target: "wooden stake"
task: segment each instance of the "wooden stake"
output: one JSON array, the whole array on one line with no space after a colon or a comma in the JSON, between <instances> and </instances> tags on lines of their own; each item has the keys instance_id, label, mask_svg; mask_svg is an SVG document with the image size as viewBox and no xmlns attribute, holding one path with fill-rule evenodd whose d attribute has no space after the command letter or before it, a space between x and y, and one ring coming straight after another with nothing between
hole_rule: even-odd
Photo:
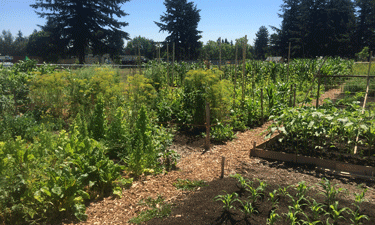
<instances>
[{"instance_id":1,"label":"wooden stake","mask_svg":"<svg viewBox=\"0 0 375 225\"><path fill-rule=\"evenodd\" d=\"M264 123L264 116L262 115L264 115L263 100L263 88L261 88L261 121L263 125Z\"/></svg>"},{"instance_id":2,"label":"wooden stake","mask_svg":"<svg viewBox=\"0 0 375 225\"><path fill-rule=\"evenodd\" d=\"M304 97L304 102L305 102L309 94L313 87L314 83L315 80L317 76L320 76L320 71L325 62L327 58L325 57L323 62L321 66L320 66L318 70L317 75L315 75L312 81L312 84L310 88L306 94L305 99Z\"/></svg>"},{"instance_id":3,"label":"wooden stake","mask_svg":"<svg viewBox=\"0 0 375 225\"><path fill-rule=\"evenodd\" d=\"M141 67L141 57L140 50L140 46L138 46L138 51L139 61L138 65L139 69L139 74L141 75L142 74Z\"/></svg>"},{"instance_id":4,"label":"wooden stake","mask_svg":"<svg viewBox=\"0 0 375 225\"><path fill-rule=\"evenodd\" d=\"M371 64L372 50L370 53L369 67L368 70L367 83L366 92L363 105L361 114L364 114L367 100L369 90L370 78ZM358 134L356 138L356 142L355 142L356 144L354 150L354 154L357 154L357 150L358 146L357 144L359 139L359 131L358 129Z\"/></svg>"},{"instance_id":5,"label":"wooden stake","mask_svg":"<svg viewBox=\"0 0 375 225\"><path fill-rule=\"evenodd\" d=\"M291 84L290 89L290 93L289 106L290 108L292 106L292 102L293 92L293 84Z\"/></svg>"},{"instance_id":6,"label":"wooden stake","mask_svg":"<svg viewBox=\"0 0 375 225\"><path fill-rule=\"evenodd\" d=\"M167 77L168 81L167 81L169 85L171 79L170 78L169 70L170 66L169 61L169 45L167 42Z\"/></svg>"},{"instance_id":7,"label":"wooden stake","mask_svg":"<svg viewBox=\"0 0 375 225\"><path fill-rule=\"evenodd\" d=\"M256 144L255 140L254 142L253 140L253 150L255 153ZM249 156L251 159L251 153L252 155L251 151L251 147L250 150Z\"/></svg>"},{"instance_id":8,"label":"wooden stake","mask_svg":"<svg viewBox=\"0 0 375 225\"><path fill-rule=\"evenodd\" d=\"M291 45L291 42L289 42L288 58L288 66L287 70L288 68L287 81L288 81L290 74L289 66L290 60Z\"/></svg>"},{"instance_id":9,"label":"wooden stake","mask_svg":"<svg viewBox=\"0 0 375 225\"><path fill-rule=\"evenodd\" d=\"M320 82L321 78L320 77L320 72L318 75L318 79L317 82L318 80L317 95L316 104L316 108L318 108L319 104L319 99L320 95L319 97L320 93Z\"/></svg>"},{"instance_id":10,"label":"wooden stake","mask_svg":"<svg viewBox=\"0 0 375 225\"><path fill-rule=\"evenodd\" d=\"M294 96L293 107L297 106L296 105L296 84L294 84Z\"/></svg>"},{"instance_id":11,"label":"wooden stake","mask_svg":"<svg viewBox=\"0 0 375 225\"><path fill-rule=\"evenodd\" d=\"M219 70L221 70L221 37L219 37Z\"/></svg>"},{"instance_id":12,"label":"wooden stake","mask_svg":"<svg viewBox=\"0 0 375 225\"><path fill-rule=\"evenodd\" d=\"M207 152L210 148L210 111L209 104L210 103L206 102L206 132L205 145L205 149Z\"/></svg>"},{"instance_id":13,"label":"wooden stake","mask_svg":"<svg viewBox=\"0 0 375 225\"><path fill-rule=\"evenodd\" d=\"M225 157L222 157L221 170L221 174L220 178L224 178L224 173L225 161Z\"/></svg>"},{"instance_id":14,"label":"wooden stake","mask_svg":"<svg viewBox=\"0 0 375 225\"><path fill-rule=\"evenodd\" d=\"M242 109L244 106L245 90L245 80L246 70L245 72L246 68L246 51L247 39L247 35L245 35L245 39L243 45L243 64L242 68L243 72L242 81Z\"/></svg>"}]
</instances>

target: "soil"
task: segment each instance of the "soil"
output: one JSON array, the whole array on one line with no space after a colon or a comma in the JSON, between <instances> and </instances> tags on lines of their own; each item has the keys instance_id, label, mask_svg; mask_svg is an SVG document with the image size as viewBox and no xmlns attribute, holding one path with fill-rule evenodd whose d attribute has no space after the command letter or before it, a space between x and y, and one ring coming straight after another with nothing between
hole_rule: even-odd
<instances>
[{"instance_id":1,"label":"soil","mask_svg":"<svg viewBox=\"0 0 375 225\"><path fill-rule=\"evenodd\" d=\"M375 186L374 181L364 180L347 177L341 177L318 173L313 169L303 166L249 157L249 151L252 147L254 141L261 145L264 141L265 131L271 122L267 122L263 126L237 134L237 138L232 141L219 145L212 145L209 151L204 150L204 140L199 138L184 135L176 136L172 149L176 150L183 156L177 165L177 170L162 174L151 176L143 176L136 180L130 188L123 190L122 199L110 197L89 204L86 211L88 218L85 222L76 222L69 220L64 221L63 224L128 224L128 220L134 217L147 207L139 204L140 200L150 197L155 199L158 195L162 195L166 202L174 205L170 217L151 220L146 224L265 224L271 207L266 198L256 204L260 213L251 217L248 221L244 220L243 215L239 210L232 210L230 214L222 212L222 203L213 200L215 196L224 194L223 189L229 193L238 192L237 182L229 176L238 173L250 179L257 178L266 181L268 185L266 193L281 186L294 185L304 180L308 185L315 185L316 187L309 191L309 195L313 197L319 202L324 201L322 195L316 195L320 190L318 184L324 176L334 184L338 184L337 188L346 188L349 195L343 194L339 196L340 207L346 206L353 208L353 193L360 190L356 187L362 183L368 190L366 194L367 201L361 206L361 213L368 215L371 221L363 220L364 224L373 224L375 220ZM205 180L209 186L199 188L195 191L183 191L172 185L178 179ZM281 197L278 212L281 216L287 209L290 199ZM222 157L225 157L224 178L220 179ZM349 218L345 223L341 220L339 224L348 224ZM293 196L296 192L291 188L290 192ZM284 218L279 224L286 224ZM239 208L239 202L234 205ZM332 92L331 99L336 92ZM245 193L241 198L246 198ZM327 97L327 92L323 97Z\"/></svg>"}]
</instances>

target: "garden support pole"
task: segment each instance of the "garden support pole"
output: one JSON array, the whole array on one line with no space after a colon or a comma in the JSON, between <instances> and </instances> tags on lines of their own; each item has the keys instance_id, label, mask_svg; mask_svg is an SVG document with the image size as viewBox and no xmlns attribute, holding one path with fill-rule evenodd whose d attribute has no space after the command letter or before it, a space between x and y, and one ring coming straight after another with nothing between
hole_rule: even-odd
<instances>
[{"instance_id":1,"label":"garden support pole","mask_svg":"<svg viewBox=\"0 0 375 225\"><path fill-rule=\"evenodd\" d=\"M171 81L170 76L170 74L169 67L170 69L169 64L170 66L169 61L169 45L167 42L167 80L169 85L170 83L170 79Z\"/></svg>"},{"instance_id":2,"label":"garden support pole","mask_svg":"<svg viewBox=\"0 0 375 225\"><path fill-rule=\"evenodd\" d=\"M288 82L290 74L290 70L289 66L290 60L291 44L291 42L289 42L288 58L288 67L287 82Z\"/></svg>"},{"instance_id":3,"label":"garden support pole","mask_svg":"<svg viewBox=\"0 0 375 225\"><path fill-rule=\"evenodd\" d=\"M320 84L321 86L320 81L321 81L320 72L318 72L318 77L317 78L318 84L317 91L316 108L318 108L319 104L320 90Z\"/></svg>"},{"instance_id":4,"label":"garden support pole","mask_svg":"<svg viewBox=\"0 0 375 225\"><path fill-rule=\"evenodd\" d=\"M297 106L296 105L296 84L294 84L294 96L293 107Z\"/></svg>"},{"instance_id":5,"label":"garden support pole","mask_svg":"<svg viewBox=\"0 0 375 225\"><path fill-rule=\"evenodd\" d=\"M140 50L140 46L138 46L138 51L139 65L138 63L139 69L139 74L141 75L142 74L141 69L141 57Z\"/></svg>"},{"instance_id":6,"label":"garden support pole","mask_svg":"<svg viewBox=\"0 0 375 225\"><path fill-rule=\"evenodd\" d=\"M225 157L222 157L221 170L221 174L220 178L224 178L224 174L225 162Z\"/></svg>"},{"instance_id":7,"label":"garden support pole","mask_svg":"<svg viewBox=\"0 0 375 225\"><path fill-rule=\"evenodd\" d=\"M361 113L364 114L367 100L368 96L370 82L370 78L371 64L372 50L370 53L369 64L367 80L367 83L366 92L363 105ZM358 143L357 145L359 138L359 131L358 129L358 134L356 138L356 142L355 142L356 144L354 148L354 154L357 154Z\"/></svg>"},{"instance_id":8,"label":"garden support pole","mask_svg":"<svg viewBox=\"0 0 375 225\"><path fill-rule=\"evenodd\" d=\"M174 84L173 85L174 79L174 70L175 56L175 44L173 41L173 49L172 62L173 66L172 71L172 79L171 77L172 87Z\"/></svg>"},{"instance_id":9,"label":"garden support pole","mask_svg":"<svg viewBox=\"0 0 375 225\"><path fill-rule=\"evenodd\" d=\"M243 63L242 68L243 72L242 81L242 100L241 105L242 103L242 108L244 108L245 89L245 80L246 70L245 72L246 68L246 51L247 39L247 35L245 35L245 39L243 45Z\"/></svg>"},{"instance_id":10,"label":"garden support pole","mask_svg":"<svg viewBox=\"0 0 375 225\"><path fill-rule=\"evenodd\" d=\"M205 145L205 149L207 152L210 148L210 125L211 127L210 122L210 111L209 104L206 100L206 132Z\"/></svg>"},{"instance_id":11,"label":"garden support pole","mask_svg":"<svg viewBox=\"0 0 375 225\"><path fill-rule=\"evenodd\" d=\"M291 84L290 89L290 96L289 103L289 107L292 107L293 91L293 84Z\"/></svg>"},{"instance_id":12,"label":"garden support pole","mask_svg":"<svg viewBox=\"0 0 375 225\"><path fill-rule=\"evenodd\" d=\"M310 88L306 94L305 98L304 99L303 105L304 105L308 96L310 92L313 88L314 84L314 82L317 76L320 76L320 71L325 62L327 58L325 57L323 62L321 66L320 66L318 70L317 75L315 75L313 81L312 79L312 84Z\"/></svg>"},{"instance_id":13,"label":"garden support pole","mask_svg":"<svg viewBox=\"0 0 375 225\"><path fill-rule=\"evenodd\" d=\"M261 88L261 121L263 125L264 123L264 116L263 101L263 88Z\"/></svg>"},{"instance_id":14,"label":"garden support pole","mask_svg":"<svg viewBox=\"0 0 375 225\"><path fill-rule=\"evenodd\" d=\"M219 70L221 70L221 37L219 37Z\"/></svg>"},{"instance_id":15,"label":"garden support pole","mask_svg":"<svg viewBox=\"0 0 375 225\"><path fill-rule=\"evenodd\" d=\"M236 82L237 75L238 59L237 61L238 51L238 46L236 43L235 48L235 67L234 82L234 93L233 106L235 105L236 93L236 86L237 80Z\"/></svg>"}]
</instances>

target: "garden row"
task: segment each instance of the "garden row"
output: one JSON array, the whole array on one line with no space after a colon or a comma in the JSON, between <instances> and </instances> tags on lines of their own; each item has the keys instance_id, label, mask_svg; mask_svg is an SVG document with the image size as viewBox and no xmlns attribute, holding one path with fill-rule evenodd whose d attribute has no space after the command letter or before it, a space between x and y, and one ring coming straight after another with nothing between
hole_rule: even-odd
<instances>
[{"instance_id":1,"label":"garden row","mask_svg":"<svg viewBox=\"0 0 375 225\"><path fill-rule=\"evenodd\" d=\"M288 69L286 64L265 63L252 61L247 62L245 73L233 65L228 65L221 71L214 68L208 70L204 64L172 64L149 62L143 75L121 77L121 71L105 67L87 68L73 71L67 70L55 71L53 67L46 65L37 68L34 61L21 62L10 68L0 68L0 180L0 222L7 224L50 223L54 220L72 215L81 220L85 220L85 202L111 194L121 196L121 189L132 182L131 176L135 177L145 172L159 173L173 168L178 158L178 153L167 150L173 139L173 130L201 132L205 122L205 102L209 104L211 111L211 121L215 126L211 127L212 138L219 140L226 140L234 137L234 131L258 125L272 115L278 115L291 104L290 97L292 93L290 86L296 85L297 103L304 101L303 94L312 87L316 88L317 84L312 84L313 78L322 61L316 60L295 60ZM322 68L322 73L333 72L343 74L349 74L353 62L337 59L331 59ZM123 171L127 174L127 179L121 177ZM167 124L177 124L171 127Z\"/></svg>"}]
</instances>

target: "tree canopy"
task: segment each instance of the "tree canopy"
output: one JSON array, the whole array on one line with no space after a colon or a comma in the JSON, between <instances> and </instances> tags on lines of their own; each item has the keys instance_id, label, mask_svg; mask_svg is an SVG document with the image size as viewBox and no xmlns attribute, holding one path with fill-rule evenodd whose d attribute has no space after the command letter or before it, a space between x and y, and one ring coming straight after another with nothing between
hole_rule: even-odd
<instances>
[{"instance_id":1,"label":"tree canopy","mask_svg":"<svg viewBox=\"0 0 375 225\"><path fill-rule=\"evenodd\" d=\"M129 39L128 34L120 29L129 23L117 21L113 16L122 17L127 15L122 9L120 5L130 0L94 0L90 1L72 0L36 0L35 4L29 5L33 8L43 10L35 12L42 18L46 17L49 21L53 21L56 25L55 31L58 32L59 38L63 41L60 43L66 43L71 53L76 54L81 64L84 63L85 55L85 51L88 47L93 53L99 55L110 52L117 49L121 43L122 39Z\"/></svg>"},{"instance_id":2,"label":"tree canopy","mask_svg":"<svg viewBox=\"0 0 375 225\"><path fill-rule=\"evenodd\" d=\"M257 59L264 59L266 53L268 48L269 42L269 34L267 29L265 26L261 26L256 34L256 37L254 47Z\"/></svg>"},{"instance_id":3,"label":"tree canopy","mask_svg":"<svg viewBox=\"0 0 375 225\"><path fill-rule=\"evenodd\" d=\"M160 29L160 31L165 31L169 33L166 39L166 42L175 43L176 53L176 60L189 59L197 59L199 52L198 50L201 46L200 40L202 31L198 31L198 24L200 20L199 10L198 10L196 5L192 2L187 2L187 0L165 0L164 4L167 10L160 18L160 22L154 22Z\"/></svg>"},{"instance_id":4,"label":"tree canopy","mask_svg":"<svg viewBox=\"0 0 375 225\"><path fill-rule=\"evenodd\" d=\"M138 55L138 46L140 49L141 55L146 57L146 58L150 59L154 58L154 53L155 55L156 49L155 43L153 40L145 38L146 37L137 36L139 37L136 37L127 42L125 49L126 54L134 55Z\"/></svg>"}]
</instances>

